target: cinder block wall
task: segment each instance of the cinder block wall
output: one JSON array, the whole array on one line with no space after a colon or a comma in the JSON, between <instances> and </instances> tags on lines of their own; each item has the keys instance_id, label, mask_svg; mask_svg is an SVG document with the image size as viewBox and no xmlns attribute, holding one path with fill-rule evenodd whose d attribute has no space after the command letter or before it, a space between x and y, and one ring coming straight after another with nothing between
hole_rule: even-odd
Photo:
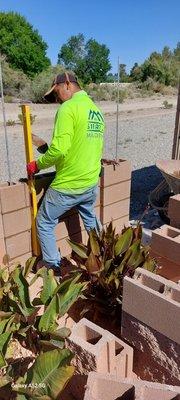
<instances>
[{"instance_id":1,"label":"cinder block wall","mask_svg":"<svg viewBox=\"0 0 180 400\"><path fill-rule=\"evenodd\" d=\"M9 185L6 183L0 185L0 262L2 265L4 256L7 254L11 261L19 261L24 262L32 255L31 238L30 197L28 187L26 182ZM96 201L95 210L97 216L101 221L103 227L112 220L117 232L120 232L123 227L128 224L129 220L130 189L131 187L131 166L129 162L124 160L120 160L119 164L115 166L107 163L103 164L103 173L100 179L99 186L99 194ZM55 231L56 233L57 243L63 256L67 256L71 251L71 249L67 242L67 238L79 242L87 242L88 236L84 228L83 223L76 210L72 209L61 217ZM35 184L38 202L39 207L47 189L50 185L54 177L54 173L37 175Z\"/></svg>"},{"instance_id":2,"label":"cinder block wall","mask_svg":"<svg viewBox=\"0 0 180 400\"><path fill-rule=\"evenodd\" d=\"M28 188L25 183L19 183L13 184L9 186L8 183L2 183L0 186L0 263L2 264L7 255L11 261L28 260L32 253L31 242L31 221L30 200Z\"/></svg>"}]
</instances>

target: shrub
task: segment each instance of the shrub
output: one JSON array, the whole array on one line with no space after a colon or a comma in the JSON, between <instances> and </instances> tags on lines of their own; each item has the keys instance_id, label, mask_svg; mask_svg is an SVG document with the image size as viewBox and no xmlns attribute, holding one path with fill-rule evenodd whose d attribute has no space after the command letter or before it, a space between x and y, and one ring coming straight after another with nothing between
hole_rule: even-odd
<instances>
[{"instance_id":1,"label":"shrub","mask_svg":"<svg viewBox=\"0 0 180 400\"><path fill-rule=\"evenodd\" d=\"M7 267L0 268L0 285L1 289L0 304L0 375L1 379L0 386L0 398L9 399L25 400L33 398L50 398L57 399L60 393L74 372L74 367L70 366L70 362L73 355L68 349L65 349L65 338L69 336L70 331L67 327L59 328L58 319L65 314L80 295L85 285L77 282L78 277L69 279L64 282L59 284L54 275L53 270L48 270L44 267L39 270L31 281L28 277L30 271L34 260L31 258L23 269L20 265L16 265L14 270L10 272ZM29 290L31 285L36 281L38 277L42 277L42 286L37 297L31 302ZM39 315L40 306L43 306L44 312Z\"/></svg>"},{"instance_id":2,"label":"shrub","mask_svg":"<svg viewBox=\"0 0 180 400\"><path fill-rule=\"evenodd\" d=\"M172 103L168 103L168 101L166 100L162 103L165 109L170 109L174 106L173 105Z\"/></svg>"},{"instance_id":3,"label":"shrub","mask_svg":"<svg viewBox=\"0 0 180 400\"><path fill-rule=\"evenodd\" d=\"M90 84L85 87L85 89L90 96L95 101L116 101L117 99L117 86L111 85L112 84L106 85ZM127 93L126 94L126 90L121 90L120 88L119 93L119 103L122 103L126 97Z\"/></svg>"},{"instance_id":4,"label":"shrub","mask_svg":"<svg viewBox=\"0 0 180 400\"><path fill-rule=\"evenodd\" d=\"M5 96L10 96L8 97L12 98L12 96L19 96L20 91L24 89L28 84L29 83L29 79L22 71L11 68L4 58L1 58L2 64L2 68L3 86L5 98L6 102L7 101L7 97Z\"/></svg>"},{"instance_id":5,"label":"shrub","mask_svg":"<svg viewBox=\"0 0 180 400\"><path fill-rule=\"evenodd\" d=\"M82 281L83 277L85 281L89 283L86 296L89 301L89 307L84 305L88 312L90 308L96 312L98 310L102 313L111 314L115 317L122 300L123 280L125 276L133 276L135 269L141 267L153 272L156 271L156 263L154 259L150 257L149 250L147 246L142 245L142 229L140 223L134 228L131 227L123 229L121 234L116 234L111 221L109 225L98 234L97 234L95 230L90 231L89 238L87 246L68 240L73 250L77 255L76 261L78 262L79 268L82 274L81 279Z\"/></svg>"}]
</instances>

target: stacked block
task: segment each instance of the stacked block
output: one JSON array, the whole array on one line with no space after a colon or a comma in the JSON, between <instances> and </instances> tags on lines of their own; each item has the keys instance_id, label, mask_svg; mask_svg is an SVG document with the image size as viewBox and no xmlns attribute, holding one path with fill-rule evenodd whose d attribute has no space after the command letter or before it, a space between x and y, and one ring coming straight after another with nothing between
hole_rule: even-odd
<instances>
[{"instance_id":1,"label":"stacked block","mask_svg":"<svg viewBox=\"0 0 180 400\"><path fill-rule=\"evenodd\" d=\"M2 265L5 256L8 256L9 261L24 261L28 259L31 255L32 248L31 247L31 222L30 199L28 188L25 183L19 183L8 185L8 183L0 185L0 262Z\"/></svg>"},{"instance_id":2,"label":"stacked block","mask_svg":"<svg viewBox=\"0 0 180 400\"><path fill-rule=\"evenodd\" d=\"M129 223L130 192L131 188L131 165L129 161L123 160L119 160L119 164L115 165L107 162L103 164L103 171L102 175L100 179L100 218L101 222L104 226L113 220L113 224L117 232L120 232L123 227Z\"/></svg>"},{"instance_id":3,"label":"stacked block","mask_svg":"<svg viewBox=\"0 0 180 400\"><path fill-rule=\"evenodd\" d=\"M157 229L152 232L152 239L151 248L153 252L158 254L173 262L180 266L180 230L176 228L167 225L163 225L162 227Z\"/></svg>"},{"instance_id":4,"label":"stacked block","mask_svg":"<svg viewBox=\"0 0 180 400\"><path fill-rule=\"evenodd\" d=\"M91 371L95 371L103 373L110 373L118 378L132 377L133 357L133 349L121 340L112 334L86 319L82 318L78 323L73 326L71 335L68 341L68 347L74 352L75 356L74 362L75 364L77 373L86 375Z\"/></svg>"},{"instance_id":5,"label":"stacked block","mask_svg":"<svg viewBox=\"0 0 180 400\"><path fill-rule=\"evenodd\" d=\"M95 372L91 372L88 377L85 395L84 400L136 400L180 400L180 387L161 384L148 382L149 381L134 380L128 379L122 380L118 380L110 374L100 374Z\"/></svg>"},{"instance_id":6,"label":"stacked block","mask_svg":"<svg viewBox=\"0 0 180 400\"><path fill-rule=\"evenodd\" d=\"M170 219L170 225L179 229L180 229L180 194L178 194L170 198L169 200L168 211L168 215Z\"/></svg>"},{"instance_id":7,"label":"stacked block","mask_svg":"<svg viewBox=\"0 0 180 400\"><path fill-rule=\"evenodd\" d=\"M135 359L134 368L135 373L143 379L157 380L161 382L177 385L180 385L180 285L175 283L143 269L138 267L133 278L125 277L124 281L122 311L122 337L126 340L139 351L135 351Z\"/></svg>"}]
</instances>

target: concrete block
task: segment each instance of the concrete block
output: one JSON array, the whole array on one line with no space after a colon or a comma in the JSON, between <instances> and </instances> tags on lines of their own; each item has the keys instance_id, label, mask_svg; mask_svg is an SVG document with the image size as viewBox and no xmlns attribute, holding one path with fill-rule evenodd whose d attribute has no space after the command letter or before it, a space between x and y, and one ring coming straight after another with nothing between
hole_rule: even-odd
<instances>
[{"instance_id":1,"label":"concrete block","mask_svg":"<svg viewBox=\"0 0 180 400\"><path fill-rule=\"evenodd\" d=\"M5 245L4 238L0 238L0 265L3 264L4 260L3 261L5 254L6 256L6 250Z\"/></svg>"},{"instance_id":2,"label":"concrete block","mask_svg":"<svg viewBox=\"0 0 180 400\"><path fill-rule=\"evenodd\" d=\"M135 398L135 389L133 385L128 383L123 383L113 376L109 374L101 374L94 372L90 372L89 376L88 377L86 390L84 400L134 400Z\"/></svg>"},{"instance_id":3,"label":"concrete block","mask_svg":"<svg viewBox=\"0 0 180 400\"><path fill-rule=\"evenodd\" d=\"M103 172L102 176L100 180L100 188L105 187L120 183L120 182L127 181L131 179L131 164L129 161L125 160L119 160L119 164L118 165L106 164L108 163L103 163Z\"/></svg>"},{"instance_id":4,"label":"concrete block","mask_svg":"<svg viewBox=\"0 0 180 400\"><path fill-rule=\"evenodd\" d=\"M16 258L20 256L28 253L32 251L31 244L31 231L25 231L27 232L20 233L16 235L10 237L6 239L5 238L5 242L7 254L10 258L11 260Z\"/></svg>"},{"instance_id":5,"label":"concrete block","mask_svg":"<svg viewBox=\"0 0 180 400\"><path fill-rule=\"evenodd\" d=\"M177 194L177 195L170 197L169 201L168 210L168 215L170 219L171 226L175 227L179 229L180 229L180 194Z\"/></svg>"},{"instance_id":6,"label":"concrete block","mask_svg":"<svg viewBox=\"0 0 180 400\"><path fill-rule=\"evenodd\" d=\"M31 257L32 257L32 252L28 252L28 253L21 255L18 256L14 258L12 262L13 264L20 263L22 267L23 266L24 267L27 260Z\"/></svg>"},{"instance_id":7,"label":"concrete block","mask_svg":"<svg viewBox=\"0 0 180 400\"><path fill-rule=\"evenodd\" d=\"M64 219L64 221L59 222L55 229L56 240L58 241L66 237L68 237L68 218Z\"/></svg>"},{"instance_id":8,"label":"concrete block","mask_svg":"<svg viewBox=\"0 0 180 400\"><path fill-rule=\"evenodd\" d=\"M18 209L29 207L30 205L30 198L29 191L28 187L26 183L18 183L20 182L11 185L1 186L0 187L0 196L1 210L2 214L10 212L20 210Z\"/></svg>"},{"instance_id":9,"label":"concrete block","mask_svg":"<svg viewBox=\"0 0 180 400\"><path fill-rule=\"evenodd\" d=\"M152 231L152 241L151 245L152 251L180 265L180 230L176 228L168 226L169 225L163 225L162 227Z\"/></svg>"},{"instance_id":10,"label":"concrete block","mask_svg":"<svg viewBox=\"0 0 180 400\"><path fill-rule=\"evenodd\" d=\"M4 229L3 224L2 215L0 212L0 239L4 238Z\"/></svg>"},{"instance_id":11,"label":"concrete block","mask_svg":"<svg viewBox=\"0 0 180 400\"><path fill-rule=\"evenodd\" d=\"M127 384L134 385L135 389L135 399L138 400L176 400L180 399L180 388L179 386L175 386L157 383L158 382L151 382L139 379L134 380L130 379L124 379L122 382Z\"/></svg>"},{"instance_id":12,"label":"concrete block","mask_svg":"<svg viewBox=\"0 0 180 400\"><path fill-rule=\"evenodd\" d=\"M133 357L133 349L121 340L95 324L84 318L77 323L77 324L73 326L72 333L69 339L69 346L76 355L75 359L75 363L78 373L85 374L93 370L100 372L106 373L108 372L122 379L132 375Z\"/></svg>"},{"instance_id":13,"label":"concrete block","mask_svg":"<svg viewBox=\"0 0 180 400\"><path fill-rule=\"evenodd\" d=\"M125 277L124 281L122 310L151 327L177 343L180 343L180 303L176 300L172 300L172 288L180 292L180 288L178 284L176 284L148 271L138 268L133 279Z\"/></svg>"},{"instance_id":14,"label":"concrete block","mask_svg":"<svg viewBox=\"0 0 180 400\"><path fill-rule=\"evenodd\" d=\"M114 203L106 206L101 209L101 221L104 225L112 220L116 220L126 216L129 220L129 213L130 199L125 199L118 202Z\"/></svg>"},{"instance_id":15,"label":"concrete block","mask_svg":"<svg viewBox=\"0 0 180 400\"><path fill-rule=\"evenodd\" d=\"M128 180L109 186L105 187L103 191L102 190L101 203L104 206L126 199L130 197L131 181L132 180Z\"/></svg>"},{"instance_id":16,"label":"concrete block","mask_svg":"<svg viewBox=\"0 0 180 400\"><path fill-rule=\"evenodd\" d=\"M136 349L134 353L134 371L141 379L152 380L175 385L180 385L180 293L180 286L162 277L138 267L133 279L125 276L123 291L122 316L122 337L131 345Z\"/></svg>"},{"instance_id":17,"label":"concrete block","mask_svg":"<svg viewBox=\"0 0 180 400\"><path fill-rule=\"evenodd\" d=\"M119 234L120 234L122 230L124 227L124 226L128 227L129 225L129 217L127 214L127 216L113 220L113 226L116 230L116 233ZM107 223L103 225L105 226L103 227L105 227L109 224Z\"/></svg>"},{"instance_id":18,"label":"concrete block","mask_svg":"<svg viewBox=\"0 0 180 400\"><path fill-rule=\"evenodd\" d=\"M15 235L21 232L27 231L27 230L31 229L31 214L30 207L27 207L22 209L4 214L2 215L4 231L4 237L6 238L10 236Z\"/></svg>"},{"instance_id":19,"label":"concrete block","mask_svg":"<svg viewBox=\"0 0 180 400\"><path fill-rule=\"evenodd\" d=\"M150 256L156 259L156 261L159 267L157 274L169 280L173 281L177 283L180 279L180 266L172 261L152 251L152 249L150 249Z\"/></svg>"}]
</instances>

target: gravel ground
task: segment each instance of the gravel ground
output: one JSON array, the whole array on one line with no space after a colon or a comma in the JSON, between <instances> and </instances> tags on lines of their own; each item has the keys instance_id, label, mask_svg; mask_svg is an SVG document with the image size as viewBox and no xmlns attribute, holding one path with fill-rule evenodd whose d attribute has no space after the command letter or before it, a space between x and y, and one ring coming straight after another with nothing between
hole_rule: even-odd
<instances>
[{"instance_id":1,"label":"gravel ground","mask_svg":"<svg viewBox=\"0 0 180 400\"><path fill-rule=\"evenodd\" d=\"M173 98L173 108L169 110L162 109L162 103L163 99L148 102L148 100L129 101L120 106L118 144L118 158L128 159L132 161L132 167L133 169L132 180L131 218L138 218L143 211L147 203L149 193L162 179L161 175L155 166L156 160L163 158L171 158L172 147L175 118L175 110L176 98ZM26 176L24 144L22 126L17 123L16 126L7 126L9 150L9 154L11 169L11 180L14 181ZM33 132L44 138L48 142L50 142L54 115L56 110L56 106L38 105L31 105L32 113L37 115L35 123L33 125ZM115 105L106 103L102 102L101 106L105 113L106 127L104 157L109 158L115 158L116 152L115 146L116 140L116 122ZM2 122L2 116L0 116L0 156L1 162L0 177L0 181L8 180L8 175L6 157L6 152L3 127ZM7 119L15 119L17 122L17 116L20 112L18 105L8 104L6 108ZM38 154L35 149L34 153L36 158Z\"/></svg>"}]
</instances>

